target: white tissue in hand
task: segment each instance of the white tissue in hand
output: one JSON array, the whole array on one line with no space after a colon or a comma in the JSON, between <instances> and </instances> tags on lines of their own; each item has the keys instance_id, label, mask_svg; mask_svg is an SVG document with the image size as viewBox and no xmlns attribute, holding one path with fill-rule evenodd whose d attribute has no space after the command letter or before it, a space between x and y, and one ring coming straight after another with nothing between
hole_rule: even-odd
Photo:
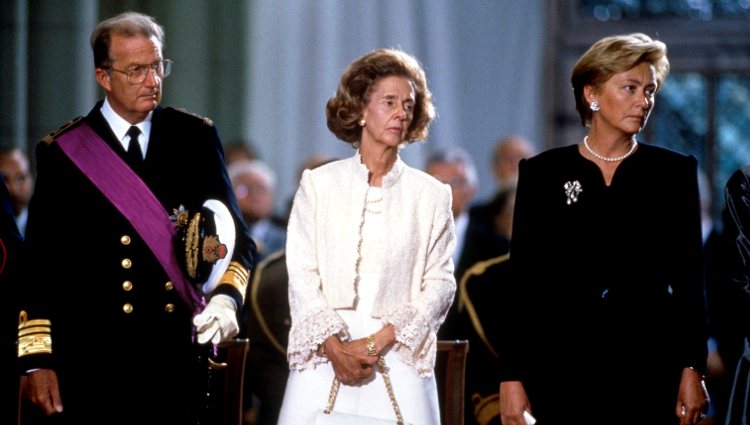
<instances>
[{"instance_id":1,"label":"white tissue in hand","mask_svg":"<svg viewBox=\"0 0 750 425\"><path fill-rule=\"evenodd\" d=\"M204 310L193 318L193 323L196 327L198 343L204 344L210 341L215 344L231 339L238 334L239 328L236 316L236 305L230 296L219 294L211 298Z\"/></svg>"}]
</instances>

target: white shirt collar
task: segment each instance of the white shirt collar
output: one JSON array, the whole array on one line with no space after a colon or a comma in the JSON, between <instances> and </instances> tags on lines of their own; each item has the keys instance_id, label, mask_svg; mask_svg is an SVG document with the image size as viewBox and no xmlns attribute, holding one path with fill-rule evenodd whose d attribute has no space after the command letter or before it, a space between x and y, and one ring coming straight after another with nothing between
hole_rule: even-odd
<instances>
[{"instance_id":1,"label":"white shirt collar","mask_svg":"<svg viewBox=\"0 0 750 425\"><path fill-rule=\"evenodd\" d=\"M469 222L469 214L464 211L459 216L455 218L454 222L454 226L456 239L456 246L453 257L454 259L454 264L457 265L464 247L465 237Z\"/></svg>"},{"instance_id":2,"label":"white shirt collar","mask_svg":"<svg viewBox=\"0 0 750 425\"><path fill-rule=\"evenodd\" d=\"M123 149L127 151L129 140L126 135L127 132L132 125L115 112L109 103L106 97L101 108L101 112L116 137L123 147ZM147 152L148 143L150 139L150 133L153 111L150 111L145 120L135 125L141 130L141 135L138 139L142 152Z\"/></svg>"}]
</instances>

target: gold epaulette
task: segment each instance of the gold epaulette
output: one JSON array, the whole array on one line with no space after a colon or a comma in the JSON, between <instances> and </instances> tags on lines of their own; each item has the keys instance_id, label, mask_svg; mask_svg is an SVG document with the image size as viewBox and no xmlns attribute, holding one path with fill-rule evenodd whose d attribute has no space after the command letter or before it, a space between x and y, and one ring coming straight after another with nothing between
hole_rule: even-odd
<instances>
[{"instance_id":1,"label":"gold epaulette","mask_svg":"<svg viewBox=\"0 0 750 425\"><path fill-rule=\"evenodd\" d=\"M210 118L202 116L198 114L191 112L188 111L184 108L175 108L175 110L179 111L197 118L203 121L205 124L209 126L213 126L213 122Z\"/></svg>"},{"instance_id":2,"label":"gold epaulette","mask_svg":"<svg viewBox=\"0 0 750 425\"><path fill-rule=\"evenodd\" d=\"M44 353L48 354L52 353L51 324L51 320L42 319L28 320L26 311L22 310L19 315L18 336L18 350L17 354L19 358L27 355L40 354Z\"/></svg>"},{"instance_id":3,"label":"gold epaulette","mask_svg":"<svg viewBox=\"0 0 750 425\"><path fill-rule=\"evenodd\" d=\"M55 138L67 130L71 128L85 117L79 116L67 122L61 126L44 137L42 141L47 144L54 142Z\"/></svg>"},{"instance_id":4,"label":"gold epaulette","mask_svg":"<svg viewBox=\"0 0 750 425\"><path fill-rule=\"evenodd\" d=\"M237 262L231 261L228 266L227 270L219 281L219 285L224 284L228 284L236 288L240 293L244 300L249 276L249 271L244 266Z\"/></svg>"}]
</instances>

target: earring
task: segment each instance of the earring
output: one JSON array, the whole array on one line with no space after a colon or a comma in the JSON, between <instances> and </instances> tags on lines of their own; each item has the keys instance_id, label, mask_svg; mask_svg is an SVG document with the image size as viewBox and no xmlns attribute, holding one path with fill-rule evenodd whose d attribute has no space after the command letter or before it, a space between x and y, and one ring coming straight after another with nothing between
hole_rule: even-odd
<instances>
[{"instance_id":1,"label":"earring","mask_svg":"<svg viewBox=\"0 0 750 425\"><path fill-rule=\"evenodd\" d=\"M592 101L590 104L590 108L593 112L597 112L600 110L600 106L597 101Z\"/></svg>"},{"instance_id":2,"label":"earring","mask_svg":"<svg viewBox=\"0 0 750 425\"><path fill-rule=\"evenodd\" d=\"M362 128L363 127L367 124L366 123L365 119L361 119L359 122L359 124Z\"/></svg>"}]
</instances>

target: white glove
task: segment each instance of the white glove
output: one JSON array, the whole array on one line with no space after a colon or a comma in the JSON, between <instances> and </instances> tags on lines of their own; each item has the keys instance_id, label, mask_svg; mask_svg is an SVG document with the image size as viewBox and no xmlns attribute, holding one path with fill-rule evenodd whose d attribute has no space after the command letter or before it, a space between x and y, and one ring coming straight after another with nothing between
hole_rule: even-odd
<instances>
[{"instance_id":1,"label":"white glove","mask_svg":"<svg viewBox=\"0 0 750 425\"><path fill-rule=\"evenodd\" d=\"M238 334L239 330L236 314L236 306L231 297L221 294L217 294L211 298L204 310L193 318L193 324L196 326L198 343L205 344L210 341L214 344L229 340Z\"/></svg>"}]
</instances>

